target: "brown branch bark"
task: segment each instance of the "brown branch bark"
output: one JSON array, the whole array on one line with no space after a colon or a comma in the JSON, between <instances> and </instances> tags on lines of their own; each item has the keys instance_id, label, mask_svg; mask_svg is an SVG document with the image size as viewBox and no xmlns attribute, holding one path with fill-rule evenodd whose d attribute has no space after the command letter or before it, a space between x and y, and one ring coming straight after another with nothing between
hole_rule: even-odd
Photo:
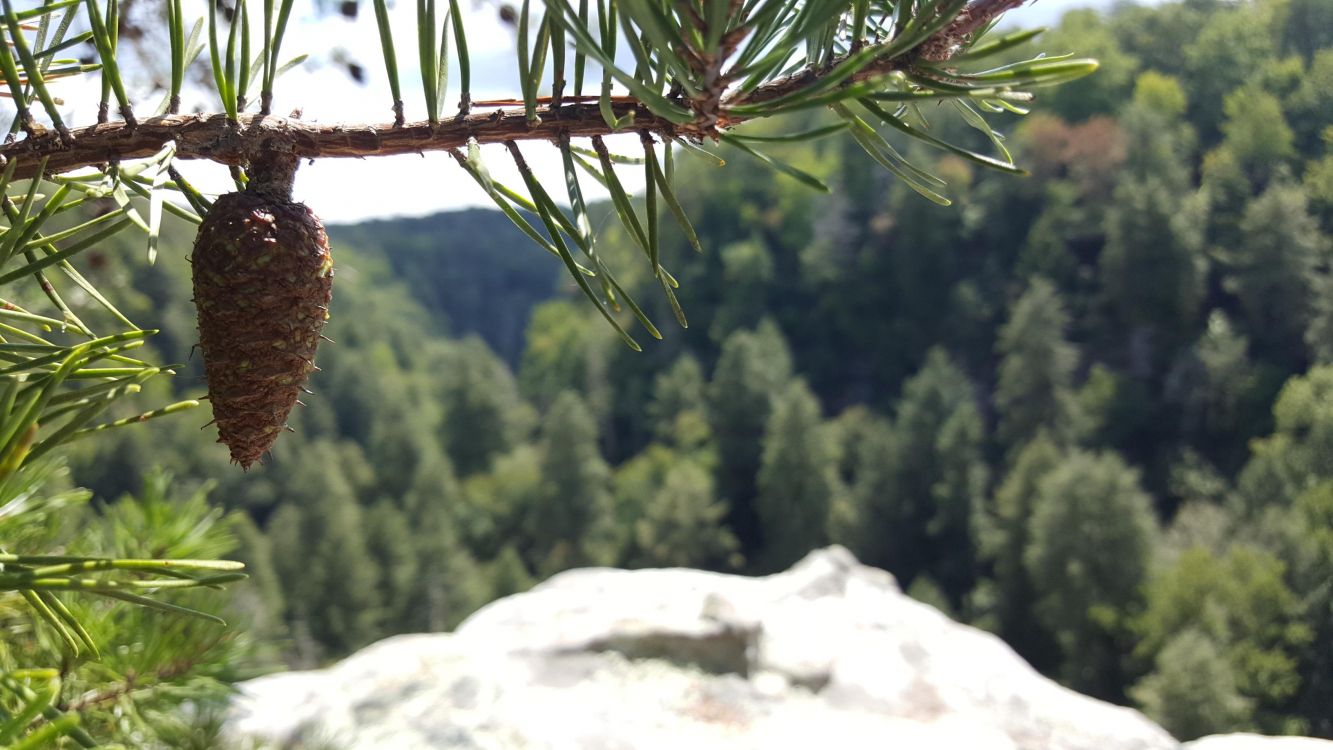
<instances>
[{"instance_id":1,"label":"brown branch bark","mask_svg":"<svg viewBox=\"0 0 1333 750\"><path fill-rule=\"evenodd\" d=\"M462 147L472 138L483 144L536 139L555 140L562 131L576 138L610 133L595 104L538 109L542 122L529 126L521 108L469 115L432 126L427 122L367 124L315 124L279 117L255 115L242 116L239 123L232 123L223 115L173 115L144 119L134 129L121 122L95 125L72 130L75 144L66 147L53 131L1 147L0 158L18 161L14 175L20 179L34 177L44 156L48 159L46 173L53 174L110 162L152 156L169 140L176 140L176 158L205 159L228 165L243 165L253 156L267 149L288 150L300 158L366 157L416 153ZM673 133L673 126L641 106L616 105L618 117L634 110L636 127Z\"/></svg>"},{"instance_id":2,"label":"brown branch bark","mask_svg":"<svg viewBox=\"0 0 1333 750\"><path fill-rule=\"evenodd\" d=\"M235 124L222 115L170 115L142 120L136 124L104 123L71 130L69 141L50 130L0 147L0 167L16 159L15 178L35 177L43 158L47 158L46 171L49 175L124 160L151 156L174 139L177 158L204 159L228 165L242 165L266 150L287 151L302 159L382 156L452 149L465 146L471 138L483 144L525 140L558 140L563 134L572 137L606 136L612 133L594 102L538 107L539 123L529 124L521 107L460 116L432 126L428 122L369 124L317 124L264 115L244 115ZM644 106L617 96L611 106L618 118L634 113L632 132L703 138L746 120L727 112L727 104L753 104L773 100L820 81L821 71L807 70L766 83L736 103L722 98L717 120L678 125L657 116ZM923 50L938 50L945 42L952 49L959 40L1025 0L976 0L939 34L908 54L874 61L852 78L852 82L910 67Z\"/></svg>"}]
</instances>

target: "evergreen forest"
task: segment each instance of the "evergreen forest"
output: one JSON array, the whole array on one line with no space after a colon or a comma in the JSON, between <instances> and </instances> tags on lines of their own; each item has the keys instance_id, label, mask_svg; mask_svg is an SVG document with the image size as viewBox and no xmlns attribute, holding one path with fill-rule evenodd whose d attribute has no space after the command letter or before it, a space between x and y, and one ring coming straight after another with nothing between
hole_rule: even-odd
<instances>
[{"instance_id":1,"label":"evergreen forest","mask_svg":"<svg viewBox=\"0 0 1333 750\"><path fill-rule=\"evenodd\" d=\"M1040 94L1034 115L994 120L1026 176L1000 175L918 142L908 150L949 182L953 206L935 206L871 162L850 138L765 144L807 177L788 180L740 149L679 161L676 188L703 252L663 219L662 258L672 266L688 328L667 326L677 315L647 268L620 276L665 334L635 353L585 301L563 271L495 211L475 210L330 227L338 284L312 390L267 462L242 474L195 410L71 447L67 484L91 490L90 528L142 525L167 496L189 497L198 526L165 533L162 550L244 559L254 578L227 591L253 668L319 666L390 634L450 629L483 604L575 566L685 566L748 574L779 572L818 546L844 544L862 561L889 570L909 594L1002 637L1042 672L1095 697L1139 707L1181 739L1239 729L1333 737L1333 106L1333 5L1325 0L1189 0L1069 12L1033 45L1098 58L1096 75ZM86 261L88 278L135 320L162 330L147 346L180 374L143 387L163 403L204 393L187 259L193 227L167 219L159 261L148 264L136 241L111 242ZM608 257L638 252L605 204L588 207ZM950 142L987 146L986 136L921 104L919 115Z\"/></svg>"}]
</instances>

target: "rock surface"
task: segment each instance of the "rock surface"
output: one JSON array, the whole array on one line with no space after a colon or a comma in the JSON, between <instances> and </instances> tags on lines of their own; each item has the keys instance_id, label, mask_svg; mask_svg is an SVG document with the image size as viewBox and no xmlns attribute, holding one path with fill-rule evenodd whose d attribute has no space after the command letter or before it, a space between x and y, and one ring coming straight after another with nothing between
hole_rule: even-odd
<instances>
[{"instance_id":1,"label":"rock surface","mask_svg":"<svg viewBox=\"0 0 1333 750\"><path fill-rule=\"evenodd\" d=\"M1273 737L1251 734L1212 735L1182 745L1182 750L1333 750L1333 742L1305 737Z\"/></svg>"},{"instance_id":2,"label":"rock surface","mask_svg":"<svg viewBox=\"0 0 1333 750\"><path fill-rule=\"evenodd\" d=\"M578 570L560 574L532 591L494 602L469 618L454 634L398 636L373 645L327 670L271 675L242 684L228 723L233 733L283 743L326 738L349 750L376 748L549 748L598 750L816 748L833 742L839 750L901 748L966 748L970 750L1167 750L1181 747L1167 733L1134 710L1110 705L1070 691L1041 676L996 637L958 623L902 594L889 574L859 564L846 550L835 547L813 553L788 571L761 579L685 570ZM1189 750L1317 750L1312 746L1224 744L1239 736L1202 739Z\"/></svg>"}]
</instances>

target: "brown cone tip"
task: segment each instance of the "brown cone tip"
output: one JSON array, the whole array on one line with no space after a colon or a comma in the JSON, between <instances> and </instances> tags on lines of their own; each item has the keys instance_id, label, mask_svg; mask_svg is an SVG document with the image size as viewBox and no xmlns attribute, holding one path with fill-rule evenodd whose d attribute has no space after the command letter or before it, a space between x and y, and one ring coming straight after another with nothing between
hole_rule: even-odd
<instances>
[{"instance_id":1,"label":"brown cone tip","mask_svg":"<svg viewBox=\"0 0 1333 750\"><path fill-rule=\"evenodd\" d=\"M286 421L313 367L316 351L332 294L332 260L325 231L319 219L305 205L248 191L224 195L216 201L199 229L192 257L194 290L202 355L219 441L228 446L232 460L247 469L268 451L285 428Z\"/></svg>"}]
</instances>

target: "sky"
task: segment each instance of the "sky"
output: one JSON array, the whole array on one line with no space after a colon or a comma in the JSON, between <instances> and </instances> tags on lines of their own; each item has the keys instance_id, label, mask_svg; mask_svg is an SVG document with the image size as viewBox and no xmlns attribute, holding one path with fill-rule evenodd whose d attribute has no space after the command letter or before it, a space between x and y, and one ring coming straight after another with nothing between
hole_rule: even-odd
<instances>
[{"instance_id":1,"label":"sky","mask_svg":"<svg viewBox=\"0 0 1333 750\"><path fill-rule=\"evenodd\" d=\"M391 122L391 102L370 2L363 2L360 17L352 21L335 12L315 13L312 3L302 2L282 47L283 58L309 53L308 62L288 72L276 82L274 112L282 115L300 109L302 120L309 122ZM445 153L415 155L353 159L323 159L301 166L294 191L295 198L308 204L328 224L351 223L379 217L415 216L493 203ZM515 97L518 91L513 30L500 21L495 0L462 0L468 37L474 99ZM408 120L426 119L416 51L416 3L397 0L389 13L399 53L399 76ZM1029 27L1056 23L1061 13L1072 8L1109 5L1111 0L1038 0L1006 15L1006 24ZM72 123L91 122L97 95L97 75L60 82ZM226 167L199 161L181 161L182 172L203 191L216 194L233 189ZM545 185L563 184L558 150L543 142L522 143L525 156ZM521 183L503 146L484 147L482 157L495 178L511 186ZM358 84L330 56L337 49L362 65L365 82ZM640 169L624 169L621 180L633 191L643 187ZM206 8L204 0L186 0L186 19L202 16ZM627 153L639 148L635 136L624 136L607 141L614 151L618 141ZM444 111L455 110L459 88L454 70ZM195 102L187 96L183 111L190 111L196 103L213 112L219 105L196 96ZM599 196L600 187L591 181L584 186L591 200Z\"/></svg>"}]
</instances>

